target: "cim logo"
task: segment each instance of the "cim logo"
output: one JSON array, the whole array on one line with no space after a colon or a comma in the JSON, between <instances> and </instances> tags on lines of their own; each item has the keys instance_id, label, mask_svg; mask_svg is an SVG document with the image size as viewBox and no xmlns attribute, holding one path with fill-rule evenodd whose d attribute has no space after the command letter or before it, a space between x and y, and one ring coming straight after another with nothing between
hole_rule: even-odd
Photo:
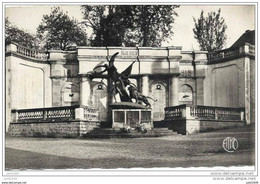
<instances>
[{"instance_id":1,"label":"cim logo","mask_svg":"<svg viewBox=\"0 0 260 184\"><path fill-rule=\"evenodd\" d=\"M223 144L223 148L228 152L233 152L238 149L238 142L236 138L232 137L228 137L224 139Z\"/></svg>"}]
</instances>

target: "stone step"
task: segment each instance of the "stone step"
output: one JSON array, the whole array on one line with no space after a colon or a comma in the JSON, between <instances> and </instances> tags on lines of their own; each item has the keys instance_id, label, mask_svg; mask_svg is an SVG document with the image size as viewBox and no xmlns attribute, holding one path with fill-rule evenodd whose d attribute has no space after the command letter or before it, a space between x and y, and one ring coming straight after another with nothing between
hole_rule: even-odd
<instances>
[{"instance_id":1,"label":"stone step","mask_svg":"<svg viewBox=\"0 0 260 184\"><path fill-rule=\"evenodd\" d=\"M120 130L94 130L89 133L94 134L108 134L112 133L110 134L119 133L126 133ZM148 133L152 133L163 134L174 134L176 133L170 130L151 130L149 131L148 129ZM139 133L139 131L135 130L131 130L130 134L131 133Z\"/></svg>"},{"instance_id":2,"label":"stone step","mask_svg":"<svg viewBox=\"0 0 260 184\"><path fill-rule=\"evenodd\" d=\"M176 136L181 135L176 133L178 132L174 132L170 130L167 129L169 128L156 128L152 130L148 130L147 134L146 132L145 134L139 131L135 130L131 130L131 132L127 133L120 130L115 130L111 128L97 128L92 131L88 133L85 137L94 138L129 138L148 137L152 137L171 136Z\"/></svg>"},{"instance_id":3,"label":"stone step","mask_svg":"<svg viewBox=\"0 0 260 184\"><path fill-rule=\"evenodd\" d=\"M172 132L172 130L170 130L167 128L154 128L153 131L160 132Z\"/></svg>"}]
</instances>

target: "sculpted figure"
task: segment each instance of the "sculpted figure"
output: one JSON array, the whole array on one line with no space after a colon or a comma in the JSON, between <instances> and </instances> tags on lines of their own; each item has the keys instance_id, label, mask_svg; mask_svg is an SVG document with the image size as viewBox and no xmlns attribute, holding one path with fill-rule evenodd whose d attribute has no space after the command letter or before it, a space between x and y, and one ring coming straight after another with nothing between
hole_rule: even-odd
<instances>
[{"instance_id":1,"label":"sculpted figure","mask_svg":"<svg viewBox=\"0 0 260 184\"><path fill-rule=\"evenodd\" d=\"M130 94L130 98L132 98L136 100L136 103L142 104L142 101L146 106L147 107L151 107L151 105L148 100L149 99L150 99L156 102L158 100L154 100L153 98L146 96L143 95L137 91L136 87L135 87L132 85L131 84L128 88Z\"/></svg>"},{"instance_id":2,"label":"sculpted figure","mask_svg":"<svg viewBox=\"0 0 260 184\"><path fill-rule=\"evenodd\" d=\"M95 72L95 74L101 74L105 72L109 73L108 74L108 78L112 80L114 85L114 87L112 91L115 94L119 93L121 101L122 102L132 102L132 101L128 94L126 90L126 86L129 85L130 85L129 77L131 73L132 67L135 62L135 61L127 68L121 73L118 72L116 66L115 68L114 63L115 57L120 53L116 52L109 60L108 59L109 65L106 64L97 66L92 70L94 70L100 67L104 67L105 68L103 71L99 72Z\"/></svg>"}]
</instances>

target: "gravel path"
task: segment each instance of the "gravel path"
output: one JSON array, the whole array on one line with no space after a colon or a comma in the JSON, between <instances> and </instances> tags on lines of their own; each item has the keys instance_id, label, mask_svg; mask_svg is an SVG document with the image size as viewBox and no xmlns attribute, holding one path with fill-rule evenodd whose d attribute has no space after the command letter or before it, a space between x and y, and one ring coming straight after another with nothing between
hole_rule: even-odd
<instances>
[{"instance_id":1,"label":"gravel path","mask_svg":"<svg viewBox=\"0 0 260 184\"><path fill-rule=\"evenodd\" d=\"M229 166L250 165L254 165L254 131L248 128L227 130L208 133L204 133L188 136L172 136L156 138L108 139L68 139L46 138L22 138L6 137L6 169L27 168L91 168L109 168L150 167L168 167L215 166ZM226 153L221 144L225 138L230 136L236 138L239 143L239 149L232 153Z\"/></svg>"}]
</instances>

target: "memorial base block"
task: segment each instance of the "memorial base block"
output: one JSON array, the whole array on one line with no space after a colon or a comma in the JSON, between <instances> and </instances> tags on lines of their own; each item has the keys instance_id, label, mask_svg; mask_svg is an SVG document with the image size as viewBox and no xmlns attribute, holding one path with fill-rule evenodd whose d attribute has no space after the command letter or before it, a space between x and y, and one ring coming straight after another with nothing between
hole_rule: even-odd
<instances>
[{"instance_id":1,"label":"memorial base block","mask_svg":"<svg viewBox=\"0 0 260 184\"><path fill-rule=\"evenodd\" d=\"M153 129L152 109L144 107L140 105L132 103L119 103L111 105L112 109L112 128L115 129L121 129L126 128L137 129L140 127L146 128L144 129L149 130Z\"/></svg>"}]
</instances>

